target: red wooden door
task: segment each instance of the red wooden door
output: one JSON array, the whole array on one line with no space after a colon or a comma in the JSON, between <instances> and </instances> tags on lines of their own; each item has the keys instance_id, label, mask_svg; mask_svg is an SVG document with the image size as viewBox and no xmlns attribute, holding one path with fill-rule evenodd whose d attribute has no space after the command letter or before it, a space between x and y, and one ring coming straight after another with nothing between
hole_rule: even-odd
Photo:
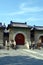
<instances>
[{"instance_id":1,"label":"red wooden door","mask_svg":"<svg viewBox=\"0 0 43 65\"><path fill-rule=\"evenodd\" d=\"M25 39L23 34L20 33L16 35L15 40L17 45L24 45Z\"/></svg>"},{"instance_id":2,"label":"red wooden door","mask_svg":"<svg viewBox=\"0 0 43 65\"><path fill-rule=\"evenodd\" d=\"M41 36L41 41L43 44L43 36Z\"/></svg>"}]
</instances>

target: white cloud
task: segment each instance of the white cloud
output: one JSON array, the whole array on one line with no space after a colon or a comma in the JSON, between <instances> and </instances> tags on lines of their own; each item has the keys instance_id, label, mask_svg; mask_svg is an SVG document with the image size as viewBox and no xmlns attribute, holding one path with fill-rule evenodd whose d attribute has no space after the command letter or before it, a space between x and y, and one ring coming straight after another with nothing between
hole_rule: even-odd
<instances>
[{"instance_id":1,"label":"white cloud","mask_svg":"<svg viewBox=\"0 0 43 65\"><path fill-rule=\"evenodd\" d=\"M29 7L27 3L21 3L19 7L19 10L15 12L14 10L14 12L6 13L0 13L0 15L6 15L4 16L8 15L9 16L20 15L28 13L29 15L29 13L33 13L36 12L34 13L43 11L43 8L34 6L30 7L30 5ZM27 8L27 6L28 6L28 7Z\"/></svg>"},{"instance_id":2,"label":"white cloud","mask_svg":"<svg viewBox=\"0 0 43 65\"><path fill-rule=\"evenodd\" d=\"M17 11L17 12L5 13L0 13L0 15L6 15L11 16L16 15L20 15L24 13L24 11Z\"/></svg>"},{"instance_id":3,"label":"white cloud","mask_svg":"<svg viewBox=\"0 0 43 65\"><path fill-rule=\"evenodd\" d=\"M19 10L15 12L14 10L14 12L4 13L0 13L0 15L2 15L7 16L5 15L9 16L20 15L25 13L25 11L24 10L20 10L25 6L25 3L23 3L19 6Z\"/></svg>"},{"instance_id":4,"label":"white cloud","mask_svg":"<svg viewBox=\"0 0 43 65\"><path fill-rule=\"evenodd\" d=\"M7 14L9 15L19 15L24 13L24 11L17 11L19 12L13 12Z\"/></svg>"},{"instance_id":5,"label":"white cloud","mask_svg":"<svg viewBox=\"0 0 43 65\"><path fill-rule=\"evenodd\" d=\"M30 6L26 3L22 3L20 6L20 9L26 13L27 12L38 12L43 11L43 8L42 7L34 6ZM28 6L28 7L27 8L27 6Z\"/></svg>"},{"instance_id":6,"label":"white cloud","mask_svg":"<svg viewBox=\"0 0 43 65\"><path fill-rule=\"evenodd\" d=\"M26 3L21 3L19 8L22 9L24 6L25 8Z\"/></svg>"},{"instance_id":7,"label":"white cloud","mask_svg":"<svg viewBox=\"0 0 43 65\"><path fill-rule=\"evenodd\" d=\"M26 20L27 22L31 21L35 21L33 22L38 21L42 21L43 19L43 18L39 18L31 17Z\"/></svg>"},{"instance_id":8,"label":"white cloud","mask_svg":"<svg viewBox=\"0 0 43 65\"><path fill-rule=\"evenodd\" d=\"M38 12L43 11L43 8L35 7L31 7L27 8L23 8L24 11L29 12Z\"/></svg>"}]
</instances>

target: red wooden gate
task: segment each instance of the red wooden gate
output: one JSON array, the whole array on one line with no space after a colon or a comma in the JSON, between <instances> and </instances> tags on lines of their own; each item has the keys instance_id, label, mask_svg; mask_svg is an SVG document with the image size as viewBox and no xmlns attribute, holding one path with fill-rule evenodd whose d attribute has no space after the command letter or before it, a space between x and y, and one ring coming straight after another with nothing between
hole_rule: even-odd
<instances>
[{"instance_id":1,"label":"red wooden gate","mask_svg":"<svg viewBox=\"0 0 43 65\"><path fill-rule=\"evenodd\" d=\"M24 45L25 39L24 35L20 33L16 35L15 40L17 45Z\"/></svg>"}]
</instances>

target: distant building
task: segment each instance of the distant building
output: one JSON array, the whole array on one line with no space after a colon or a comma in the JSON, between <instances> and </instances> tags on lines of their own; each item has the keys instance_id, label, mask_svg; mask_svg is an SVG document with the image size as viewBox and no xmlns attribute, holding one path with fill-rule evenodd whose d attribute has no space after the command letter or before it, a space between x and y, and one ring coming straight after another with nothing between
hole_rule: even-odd
<instances>
[{"instance_id":1,"label":"distant building","mask_svg":"<svg viewBox=\"0 0 43 65\"><path fill-rule=\"evenodd\" d=\"M15 40L16 42L16 44L18 47L27 48L27 43L29 47L30 43L31 45L33 41L34 41L36 45L39 39L41 40L41 43L43 43L43 26L30 26L25 23L27 22L23 23L13 22L11 20L10 25L9 23L7 29L5 25L2 25L2 23L0 23L0 43L4 45L5 45L5 41L7 40L7 42L12 41L10 40Z\"/></svg>"}]
</instances>

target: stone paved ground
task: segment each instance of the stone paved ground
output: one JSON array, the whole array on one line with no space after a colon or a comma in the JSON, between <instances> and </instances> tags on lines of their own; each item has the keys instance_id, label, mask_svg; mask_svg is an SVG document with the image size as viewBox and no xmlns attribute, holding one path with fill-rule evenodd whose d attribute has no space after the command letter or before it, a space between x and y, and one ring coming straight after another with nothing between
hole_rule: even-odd
<instances>
[{"instance_id":1,"label":"stone paved ground","mask_svg":"<svg viewBox=\"0 0 43 65\"><path fill-rule=\"evenodd\" d=\"M0 65L43 65L43 49L39 50L34 50L30 49L32 50L26 49L19 49L15 50L9 49L11 50L2 49L4 50L0 50Z\"/></svg>"}]
</instances>

